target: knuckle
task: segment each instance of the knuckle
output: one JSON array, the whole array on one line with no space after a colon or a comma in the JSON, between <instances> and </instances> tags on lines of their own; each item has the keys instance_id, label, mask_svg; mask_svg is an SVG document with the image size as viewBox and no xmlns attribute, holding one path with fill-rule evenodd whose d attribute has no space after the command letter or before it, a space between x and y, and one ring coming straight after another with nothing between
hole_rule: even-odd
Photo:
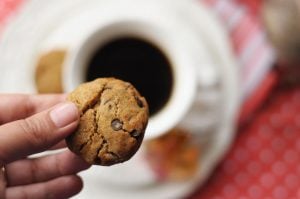
<instances>
[{"instance_id":1,"label":"knuckle","mask_svg":"<svg viewBox=\"0 0 300 199\"><path fill-rule=\"evenodd\" d=\"M5 163L7 162L6 158L7 159L5 150L0 147L0 168L5 165Z\"/></svg>"},{"instance_id":2,"label":"knuckle","mask_svg":"<svg viewBox=\"0 0 300 199\"><path fill-rule=\"evenodd\" d=\"M28 115L32 115L32 112L33 114L35 110L35 106L33 104L31 97L27 95L21 96L25 99L23 99L24 105L24 109L25 115L30 116Z\"/></svg>"},{"instance_id":3,"label":"knuckle","mask_svg":"<svg viewBox=\"0 0 300 199\"><path fill-rule=\"evenodd\" d=\"M56 159L55 164L55 170L56 170L58 175L61 176L65 175L65 173L62 167L61 162L59 159L59 156L55 156L55 161Z\"/></svg>"},{"instance_id":4,"label":"knuckle","mask_svg":"<svg viewBox=\"0 0 300 199\"><path fill-rule=\"evenodd\" d=\"M30 177L31 177L30 181L35 183L38 182L37 171L40 171L39 166L36 160L37 159L35 159L31 161L30 174L31 174Z\"/></svg>"}]
</instances>

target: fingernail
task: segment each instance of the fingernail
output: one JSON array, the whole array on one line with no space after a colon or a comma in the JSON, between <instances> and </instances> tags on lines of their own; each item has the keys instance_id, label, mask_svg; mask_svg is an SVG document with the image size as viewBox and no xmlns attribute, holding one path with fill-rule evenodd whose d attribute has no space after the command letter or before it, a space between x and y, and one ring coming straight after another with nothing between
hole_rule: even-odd
<instances>
[{"instance_id":1,"label":"fingernail","mask_svg":"<svg viewBox=\"0 0 300 199\"><path fill-rule=\"evenodd\" d=\"M50 116L51 120L52 120L56 127L61 128L66 126L77 120L79 116L78 115L78 110L75 104L68 102L67 103L63 103L59 105L52 110L51 109Z\"/></svg>"}]
</instances>

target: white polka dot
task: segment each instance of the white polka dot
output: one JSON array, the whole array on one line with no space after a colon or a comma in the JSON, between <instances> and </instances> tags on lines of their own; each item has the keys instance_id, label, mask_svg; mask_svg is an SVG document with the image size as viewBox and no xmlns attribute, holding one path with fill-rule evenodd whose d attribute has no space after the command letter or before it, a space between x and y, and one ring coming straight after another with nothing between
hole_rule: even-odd
<instances>
[{"instance_id":1,"label":"white polka dot","mask_svg":"<svg viewBox=\"0 0 300 199\"><path fill-rule=\"evenodd\" d=\"M277 151L280 151L284 149L286 145L283 139L281 138L276 138L272 140L272 148Z\"/></svg>"},{"instance_id":2,"label":"white polka dot","mask_svg":"<svg viewBox=\"0 0 300 199\"><path fill-rule=\"evenodd\" d=\"M295 129L290 126L286 126L283 130L283 134L286 139L289 140L294 139L297 135L297 133Z\"/></svg>"},{"instance_id":3,"label":"white polka dot","mask_svg":"<svg viewBox=\"0 0 300 199\"><path fill-rule=\"evenodd\" d=\"M298 187L299 181L298 177L295 176L297 175L292 174L288 174L285 178L285 183L288 187L293 188Z\"/></svg>"},{"instance_id":4,"label":"white polka dot","mask_svg":"<svg viewBox=\"0 0 300 199\"><path fill-rule=\"evenodd\" d=\"M224 195L230 198L231 196L231 198L236 196L237 194L237 188L235 186L231 185L226 185L223 189L223 191Z\"/></svg>"},{"instance_id":5,"label":"white polka dot","mask_svg":"<svg viewBox=\"0 0 300 199\"><path fill-rule=\"evenodd\" d=\"M237 185L241 185L244 186L248 184L249 180L249 176L248 174L244 172L242 172L238 173L235 177L235 181L239 184Z\"/></svg>"},{"instance_id":6,"label":"white polka dot","mask_svg":"<svg viewBox=\"0 0 300 199\"><path fill-rule=\"evenodd\" d=\"M275 174L281 176L279 175L283 175L286 171L286 166L283 162L279 161L278 161L272 165L272 170Z\"/></svg>"},{"instance_id":7,"label":"white polka dot","mask_svg":"<svg viewBox=\"0 0 300 199\"><path fill-rule=\"evenodd\" d=\"M270 127L266 125L262 125L262 127L261 125L258 131L259 135L261 138L265 138L267 139L272 137L272 131Z\"/></svg>"},{"instance_id":8,"label":"white polka dot","mask_svg":"<svg viewBox=\"0 0 300 199\"><path fill-rule=\"evenodd\" d=\"M246 143L247 148L252 151L256 151L259 150L260 146L261 148L261 143L259 139L257 138L252 137L248 138L248 139Z\"/></svg>"},{"instance_id":9,"label":"white polka dot","mask_svg":"<svg viewBox=\"0 0 300 199\"><path fill-rule=\"evenodd\" d=\"M293 95L292 99L293 101L296 105L299 104L300 100L300 92L297 92Z\"/></svg>"},{"instance_id":10,"label":"white polka dot","mask_svg":"<svg viewBox=\"0 0 300 199\"><path fill-rule=\"evenodd\" d=\"M300 164L298 164L297 171L297 172L300 177Z\"/></svg>"},{"instance_id":11,"label":"white polka dot","mask_svg":"<svg viewBox=\"0 0 300 199\"><path fill-rule=\"evenodd\" d=\"M293 108L292 104L288 103L284 103L283 105L282 103L280 110L281 108L281 113L284 115L289 115L293 112Z\"/></svg>"},{"instance_id":12,"label":"white polka dot","mask_svg":"<svg viewBox=\"0 0 300 199\"><path fill-rule=\"evenodd\" d=\"M229 159L225 161L223 165L223 169L225 173L230 175L234 174L237 168L237 167L236 163L232 160Z\"/></svg>"},{"instance_id":13,"label":"white polka dot","mask_svg":"<svg viewBox=\"0 0 300 199\"><path fill-rule=\"evenodd\" d=\"M296 142L296 148L298 151L299 154L300 152L300 138L298 138Z\"/></svg>"},{"instance_id":14,"label":"white polka dot","mask_svg":"<svg viewBox=\"0 0 300 199\"><path fill-rule=\"evenodd\" d=\"M289 163L294 163L298 161L298 153L296 151L292 150L287 150L284 155L284 160Z\"/></svg>"},{"instance_id":15,"label":"white polka dot","mask_svg":"<svg viewBox=\"0 0 300 199\"><path fill-rule=\"evenodd\" d=\"M249 196L252 198L261 198L262 192L261 188L259 186L253 185L255 186L251 186L248 190Z\"/></svg>"},{"instance_id":16,"label":"white polka dot","mask_svg":"<svg viewBox=\"0 0 300 199\"><path fill-rule=\"evenodd\" d=\"M274 127L278 127L282 126L282 118L280 114L276 113L277 114L272 114L269 119L270 121L270 125Z\"/></svg>"},{"instance_id":17,"label":"white polka dot","mask_svg":"<svg viewBox=\"0 0 300 199\"><path fill-rule=\"evenodd\" d=\"M288 194L287 190L283 186L280 186L276 187L273 191L273 193L274 199L283 199L287 198Z\"/></svg>"},{"instance_id":18,"label":"white polka dot","mask_svg":"<svg viewBox=\"0 0 300 199\"><path fill-rule=\"evenodd\" d=\"M259 156L262 162L263 161L265 163L272 163L270 162L274 161L274 156L275 158L273 151L272 151L269 149L266 149L262 150L259 154Z\"/></svg>"},{"instance_id":19,"label":"white polka dot","mask_svg":"<svg viewBox=\"0 0 300 199\"><path fill-rule=\"evenodd\" d=\"M298 128L300 128L300 115L299 114L294 117L295 123Z\"/></svg>"},{"instance_id":20,"label":"white polka dot","mask_svg":"<svg viewBox=\"0 0 300 199\"><path fill-rule=\"evenodd\" d=\"M265 187L269 188L273 186L275 182L275 178L273 174L271 173L265 173L267 174L263 174L260 179L261 184Z\"/></svg>"},{"instance_id":21,"label":"white polka dot","mask_svg":"<svg viewBox=\"0 0 300 199\"><path fill-rule=\"evenodd\" d=\"M245 149L239 148L238 150L237 148L234 154L235 159L241 162L242 162L246 161L249 157L248 153Z\"/></svg>"},{"instance_id":22,"label":"white polka dot","mask_svg":"<svg viewBox=\"0 0 300 199\"><path fill-rule=\"evenodd\" d=\"M248 170L250 174L255 175L260 173L261 169L261 165L257 162L250 162L247 167L247 171Z\"/></svg>"}]
</instances>

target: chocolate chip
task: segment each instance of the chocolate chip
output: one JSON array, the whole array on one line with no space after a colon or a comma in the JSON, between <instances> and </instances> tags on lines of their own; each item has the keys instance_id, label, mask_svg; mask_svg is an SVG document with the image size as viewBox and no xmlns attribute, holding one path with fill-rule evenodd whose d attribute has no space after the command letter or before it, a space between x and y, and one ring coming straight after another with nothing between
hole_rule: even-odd
<instances>
[{"instance_id":1,"label":"chocolate chip","mask_svg":"<svg viewBox=\"0 0 300 199\"><path fill-rule=\"evenodd\" d=\"M139 107L142 108L144 105L142 101L137 97L135 97L136 100Z\"/></svg>"},{"instance_id":2,"label":"chocolate chip","mask_svg":"<svg viewBox=\"0 0 300 199\"><path fill-rule=\"evenodd\" d=\"M113 130L117 131L122 129L123 125L123 123L118 119L114 119L113 121L112 119L111 126L113 129Z\"/></svg>"},{"instance_id":3,"label":"chocolate chip","mask_svg":"<svg viewBox=\"0 0 300 199\"><path fill-rule=\"evenodd\" d=\"M136 138L140 136L141 132L135 129L131 132L130 133L131 136Z\"/></svg>"}]
</instances>

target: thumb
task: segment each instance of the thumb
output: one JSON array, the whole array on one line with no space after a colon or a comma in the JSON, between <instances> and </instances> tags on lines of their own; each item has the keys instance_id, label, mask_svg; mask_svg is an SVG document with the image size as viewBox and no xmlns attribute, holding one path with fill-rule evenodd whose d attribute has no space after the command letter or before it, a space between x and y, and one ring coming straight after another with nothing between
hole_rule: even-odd
<instances>
[{"instance_id":1,"label":"thumb","mask_svg":"<svg viewBox=\"0 0 300 199\"><path fill-rule=\"evenodd\" d=\"M75 130L76 126L78 125L79 115L78 109L76 107L73 103L68 102L66 103L62 103L52 108L34 115L25 119L19 120L0 126L0 166L21 158L25 157L32 154L43 151L54 145L66 137Z\"/></svg>"}]
</instances>

